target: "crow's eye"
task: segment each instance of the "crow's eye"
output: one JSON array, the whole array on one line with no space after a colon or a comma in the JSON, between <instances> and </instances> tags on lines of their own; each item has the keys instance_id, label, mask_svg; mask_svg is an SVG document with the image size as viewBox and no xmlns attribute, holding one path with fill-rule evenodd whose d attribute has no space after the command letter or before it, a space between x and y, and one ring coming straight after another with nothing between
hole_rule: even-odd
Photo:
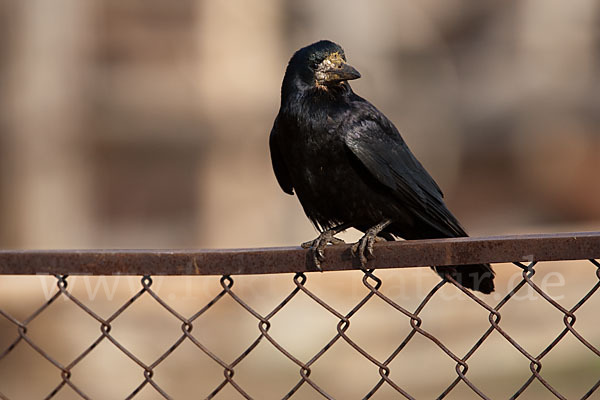
<instances>
[{"instance_id":1,"label":"crow's eye","mask_svg":"<svg viewBox=\"0 0 600 400\"><path fill-rule=\"evenodd\" d=\"M318 68L319 64L319 62L315 61L311 61L310 64L310 68L314 70L316 70Z\"/></svg>"}]
</instances>

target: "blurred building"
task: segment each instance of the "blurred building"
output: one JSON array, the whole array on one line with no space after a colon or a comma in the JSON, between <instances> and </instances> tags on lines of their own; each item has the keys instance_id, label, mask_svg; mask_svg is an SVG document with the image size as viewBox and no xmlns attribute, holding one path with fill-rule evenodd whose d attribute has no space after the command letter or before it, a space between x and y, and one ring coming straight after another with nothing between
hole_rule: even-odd
<instances>
[{"instance_id":1,"label":"blurred building","mask_svg":"<svg viewBox=\"0 0 600 400\"><path fill-rule=\"evenodd\" d=\"M350 61L364 76L353 84L356 91L373 102L395 122L414 151L441 184L450 205L474 234L495 234L540 229L549 224L590 227L600 218L600 165L596 160L600 147L600 46L598 1L588 0L569 2L538 0L493 2L453 1L301 2L268 0L258 3L206 1L33 0L0 2L0 214L0 246L5 248L100 247L232 247L298 243L314 234L295 199L280 193L271 170L266 139L279 104L279 87L287 61L295 49L325 37L343 44Z\"/></svg>"}]
</instances>

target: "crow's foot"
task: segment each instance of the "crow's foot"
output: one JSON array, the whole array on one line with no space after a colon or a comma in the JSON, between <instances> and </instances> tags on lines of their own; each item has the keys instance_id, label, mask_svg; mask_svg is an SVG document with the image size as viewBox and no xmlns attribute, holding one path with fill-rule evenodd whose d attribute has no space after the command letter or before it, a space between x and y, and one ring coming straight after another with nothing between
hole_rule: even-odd
<instances>
[{"instance_id":1,"label":"crow's foot","mask_svg":"<svg viewBox=\"0 0 600 400\"><path fill-rule=\"evenodd\" d=\"M325 259L324 252L325 247L329 244L335 245L345 243L342 239L336 238L334 235L348 228L345 224L337 227L327 230L323 232L315 239L301 244L301 248L311 249L312 254L314 263L316 267L319 271L322 271L321 264Z\"/></svg>"},{"instance_id":2,"label":"crow's foot","mask_svg":"<svg viewBox=\"0 0 600 400\"><path fill-rule=\"evenodd\" d=\"M361 264L361 268L366 269L366 265L369 259L374 258L373 249L374 243L381 241L385 241L385 239L377 236L380 232L392 222L391 220L386 220L374 226L367 230L362 238L352 246L352 252L354 256L358 256L360 260Z\"/></svg>"}]
</instances>

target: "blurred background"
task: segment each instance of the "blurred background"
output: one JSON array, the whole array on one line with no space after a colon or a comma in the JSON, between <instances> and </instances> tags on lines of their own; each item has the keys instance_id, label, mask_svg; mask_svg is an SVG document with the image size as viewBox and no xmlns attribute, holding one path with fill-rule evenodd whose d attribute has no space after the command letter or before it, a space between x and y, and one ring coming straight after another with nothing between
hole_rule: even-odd
<instances>
[{"instance_id":1,"label":"blurred background","mask_svg":"<svg viewBox=\"0 0 600 400\"><path fill-rule=\"evenodd\" d=\"M0 83L3 95L0 101L0 246L8 248L161 247L230 247L296 244L315 234L295 198L281 193L271 170L267 141L278 108L280 85L288 59L296 49L325 37L341 44L363 78L352 83L354 89L381 109L397 125L410 146L440 184L449 204L472 234L485 235L563 229L592 229L600 218L600 163L596 160L600 149L600 9L597 1L477 1L453 0L349 2L237 1L28 1L0 2Z\"/></svg>"},{"instance_id":2,"label":"blurred background","mask_svg":"<svg viewBox=\"0 0 600 400\"><path fill-rule=\"evenodd\" d=\"M343 45L349 62L362 73L362 78L351 83L355 91L378 106L398 127L408 144L443 189L449 206L473 235L598 230L600 219L600 3L595 0L543 0L501 1L451 0L304 1L130 0L2 0L0 10L0 249L98 248L219 248L296 245L316 236L295 197L285 195L278 186L271 169L267 138L279 106L279 89L287 62L296 49L325 38ZM45 297L38 278L1 278L0 307L24 318ZM14 338L14 328L4 320L0 324L1 345ZM574 293L580 293L591 281L573 276ZM265 277L250 284L272 287L279 277ZM111 300L98 295L93 304L113 310ZM332 285L332 274L313 278L317 285ZM206 300L210 297L199 289L182 297ZM354 286L338 287L341 298L359 290ZM121 282L114 293L130 295L129 286ZM174 288L172 301L188 304ZM508 279L512 270L499 273L499 283ZM0 371L17 371L0 362ZM408 274L398 276L404 283L413 280ZM346 239L358 238L357 232L348 232Z\"/></svg>"}]
</instances>

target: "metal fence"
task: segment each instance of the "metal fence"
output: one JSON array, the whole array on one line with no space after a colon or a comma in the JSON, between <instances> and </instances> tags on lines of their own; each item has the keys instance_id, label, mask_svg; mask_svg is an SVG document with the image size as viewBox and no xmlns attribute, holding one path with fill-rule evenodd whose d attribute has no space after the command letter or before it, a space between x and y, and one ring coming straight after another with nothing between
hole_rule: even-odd
<instances>
[{"instance_id":1,"label":"metal fence","mask_svg":"<svg viewBox=\"0 0 600 400\"><path fill-rule=\"evenodd\" d=\"M369 270L358 272L365 294L347 310L342 311L311 288L308 283L313 277L307 251L299 248L185 251L0 251L0 275L22 275L49 274L56 278L56 287L46 300L22 319L9 314L10 303L0 304L0 320L11 327L0 332L12 332L6 347L0 349L0 366L12 362L9 356L22 346L28 347L41 356L40 361L54 367L57 383L45 398L64 398L66 392L74 398L91 398L84 385L78 383L76 377L87 372L79 366L102 343L110 344L139 367L139 382L131 392L122 395L128 399L141 397L143 391L152 398L172 396L157 379L157 369L184 343L191 344L204 353L224 375L219 383L195 397L224 398L223 391L232 388L237 397L256 398L255 394L238 380L236 372L261 343L266 343L297 367L297 381L282 394L272 394L270 398L337 398L329 390L327 381L314 377L313 368L338 343L345 343L371 366L366 369L378 372L365 392L355 392L355 398L416 398L408 383L394 372L394 367L409 344L419 338L428 341L451 361L454 376L437 395L441 399L456 393L457 387L464 386L473 398L491 398L487 387L472 381L470 363L494 333L499 334L503 342L516 350L529 369L509 398L520 398L533 385L541 386L545 394L541 398L600 398L600 334L586 335L575 328L578 310L600 296L595 294L600 286L600 233L572 233L566 234L513 236L509 237L447 239L378 243ZM496 270L510 268L518 270L520 275L499 299L471 292L448 276L430 288L415 308L409 309L383 289L384 281L380 276L383 269L440 265L456 265L481 262L512 263L496 266ZM179 321L180 331L170 346L150 363L145 362L113 334L114 325L132 305L149 295L158 306ZM43 315L53 312L49 308L60 299L70 302L94 320L99 330L95 339L68 362L59 362L50 350L30 336L31 324ZM485 312L487 327L469 346L467 351L459 353L426 327L424 312L443 288L452 288ZM308 357L297 354L271 333L275 316L284 313L291 300L303 295L334 318L336 331L319 349ZM539 299L558 312L564 326L540 351L529 351L501 322L507 305L527 288L538 294ZM233 300L256 322L255 338L231 360L220 356L194 333L203 329L200 318L225 298ZM69 283L74 275L141 275L140 287L132 296L106 318L70 291ZM391 317L406 323L409 331L397 336L393 350L384 357L374 355L352 335L349 329L358 312L375 299L383 301L394 312ZM154 289L153 280L159 275L220 275L220 289L216 295L190 315L184 315ZM562 393L556 384L544 374L543 365L548 357L566 337L576 340L590 357L588 374L592 377L587 387L579 387L572 393ZM586 269L586 281L590 283L573 304L563 305L549 294L533 279L540 261L583 260L592 268ZM266 313L257 311L234 287L234 275L292 273L292 289ZM328 271L355 270L358 264L350 254L349 245L327 247L323 270ZM19 395L5 391L0 376L0 398L7 399ZM368 327L377 331L392 329L388 324ZM458 329L463 322L457 319L453 325ZM351 388L352 378L345 383ZM592 323L600 324L600 316Z\"/></svg>"}]
</instances>

